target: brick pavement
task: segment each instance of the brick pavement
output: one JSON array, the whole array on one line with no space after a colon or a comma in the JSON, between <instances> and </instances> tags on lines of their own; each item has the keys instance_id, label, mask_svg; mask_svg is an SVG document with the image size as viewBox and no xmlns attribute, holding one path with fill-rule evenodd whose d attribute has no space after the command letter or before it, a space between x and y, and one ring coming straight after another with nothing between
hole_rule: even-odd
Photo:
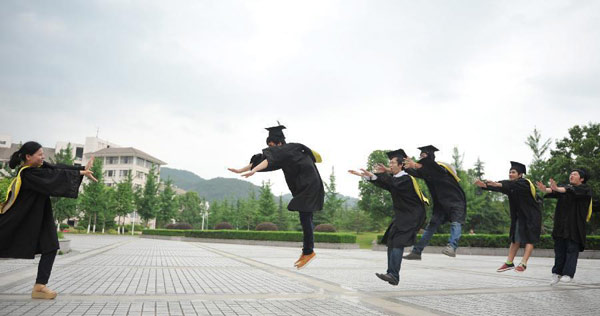
<instances>
[{"instance_id":1,"label":"brick pavement","mask_svg":"<svg viewBox=\"0 0 600 316\"><path fill-rule=\"evenodd\" d=\"M197 243L114 236L69 235L74 253L58 257L49 286L59 292L59 298L50 302L29 299L37 260L0 260L0 315L507 315L514 314L541 315L596 315L600 304L595 298L600 294L600 262L596 260L580 260L575 282L570 285L548 286L552 258L531 258L527 272L520 274L513 272L495 273L504 257L462 256L451 258L438 254L423 254L423 261L403 261L400 286L393 287L377 279L373 273L385 271L386 253L367 250L349 250L317 249L317 258L306 269L298 271L291 266L300 253L300 249L261 246Z\"/></svg>"}]
</instances>

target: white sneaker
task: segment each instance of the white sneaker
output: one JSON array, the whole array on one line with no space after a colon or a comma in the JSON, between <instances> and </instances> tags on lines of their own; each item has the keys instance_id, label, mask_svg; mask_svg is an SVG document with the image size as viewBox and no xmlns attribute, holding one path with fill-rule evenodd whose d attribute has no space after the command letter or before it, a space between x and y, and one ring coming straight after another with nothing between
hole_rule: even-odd
<instances>
[{"instance_id":1,"label":"white sneaker","mask_svg":"<svg viewBox=\"0 0 600 316\"><path fill-rule=\"evenodd\" d=\"M570 283L572 280L572 278L568 276L563 276L560 280L561 282L566 283Z\"/></svg>"},{"instance_id":2,"label":"white sneaker","mask_svg":"<svg viewBox=\"0 0 600 316\"><path fill-rule=\"evenodd\" d=\"M561 277L560 275L556 274L552 274L552 280L550 284L552 286L556 284L560 281Z\"/></svg>"}]
</instances>

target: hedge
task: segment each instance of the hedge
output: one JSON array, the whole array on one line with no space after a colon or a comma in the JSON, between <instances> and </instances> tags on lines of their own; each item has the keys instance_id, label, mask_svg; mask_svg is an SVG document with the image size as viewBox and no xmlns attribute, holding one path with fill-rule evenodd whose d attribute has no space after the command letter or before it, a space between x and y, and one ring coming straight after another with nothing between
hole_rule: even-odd
<instances>
[{"instance_id":1,"label":"hedge","mask_svg":"<svg viewBox=\"0 0 600 316\"><path fill-rule=\"evenodd\" d=\"M508 248L510 241L508 234L480 234L468 235L466 234L461 236L459 243L459 247L479 247L502 248ZM539 242L535 244L535 248L546 249L554 249L554 241L551 235L542 235ZM434 246L446 246L448 242L449 234L435 234L430 241L429 245ZM587 236L586 243L586 249L591 250L600 250L600 236L596 235ZM382 235L377 235L377 243L381 244ZM421 239L421 235L417 235L417 240Z\"/></svg>"},{"instance_id":2,"label":"hedge","mask_svg":"<svg viewBox=\"0 0 600 316\"><path fill-rule=\"evenodd\" d=\"M287 241L300 242L304 239L302 232L292 231L251 231L229 230L178 230L156 229L146 229L141 232L145 235L175 236L201 238L224 239L259 240L276 241ZM314 242L341 243L356 243L356 235L345 233L322 233L314 232Z\"/></svg>"}]
</instances>

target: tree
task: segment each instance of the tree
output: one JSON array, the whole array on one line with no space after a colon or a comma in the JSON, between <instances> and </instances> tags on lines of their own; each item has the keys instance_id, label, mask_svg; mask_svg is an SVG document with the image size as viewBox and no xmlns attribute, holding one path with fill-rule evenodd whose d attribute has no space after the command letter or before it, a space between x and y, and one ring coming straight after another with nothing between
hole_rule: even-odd
<instances>
[{"instance_id":1,"label":"tree","mask_svg":"<svg viewBox=\"0 0 600 316\"><path fill-rule=\"evenodd\" d=\"M260 189L258 203L258 211L259 219L258 217L259 222L264 222L266 221L271 222L274 220L275 210L277 209L277 205L274 201L274 196L271 190L271 184L269 181L265 182L263 181Z\"/></svg>"},{"instance_id":2,"label":"tree","mask_svg":"<svg viewBox=\"0 0 600 316\"><path fill-rule=\"evenodd\" d=\"M153 164L146 178L145 186L142 190L142 194L138 202L137 208L141 219L147 222L151 219L155 218L159 209L160 205L158 195L158 176L156 172L156 166Z\"/></svg>"},{"instance_id":3,"label":"tree","mask_svg":"<svg viewBox=\"0 0 600 316\"><path fill-rule=\"evenodd\" d=\"M288 229L288 227L286 219L284 212L283 199L281 193L279 196L279 200L277 214L277 221L276 223L279 229L280 230L284 231Z\"/></svg>"},{"instance_id":4,"label":"tree","mask_svg":"<svg viewBox=\"0 0 600 316\"><path fill-rule=\"evenodd\" d=\"M99 182L87 181L83 186L83 191L81 195L80 207L83 212L83 221L87 220L88 223L87 228L87 233L96 231L96 226L98 218L98 215L102 213L106 206L105 191L105 185L103 182L103 164L102 159L95 159L91 170L98 181Z\"/></svg>"},{"instance_id":5,"label":"tree","mask_svg":"<svg viewBox=\"0 0 600 316\"><path fill-rule=\"evenodd\" d=\"M323 210L315 213L315 225L321 224L328 223L332 224L337 215L341 210L345 202L345 199L341 198L336 190L336 179L334 171L334 167L332 167L332 171L329 179L329 183L325 183L325 190L326 188Z\"/></svg>"},{"instance_id":6,"label":"tree","mask_svg":"<svg viewBox=\"0 0 600 316\"><path fill-rule=\"evenodd\" d=\"M60 223L67 219L77 216L77 206L78 202L77 199L55 197L51 197L51 201L53 208L53 213L55 221L57 224L57 230L60 229ZM74 163L74 158L72 155L72 149L70 143L68 143L66 148L61 149L55 155L51 162L55 164L62 164L72 166Z\"/></svg>"},{"instance_id":7,"label":"tree","mask_svg":"<svg viewBox=\"0 0 600 316\"><path fill-rule=\"evenodd\" d=\"M452 165L456 170L458 173L458 170L462 170L463 167L464 153L461 155L459 151L458 147L455 146L453 149L452 161Z\"/></svg>"},{"instance_id":8,"label":"tree","mask_svg":"<svg viewBox=\"0 0 600 316\"><path fill-rule=\"evenodd\" d=\"M189 191L182 195L176 197L179 207L180 211L177 217L178 222L182 222L191 224L195 228L199 228L202 220L202 213L206 211L205 200L200 198L197 192Z\"/></svg>"},{"instance_id":9,"label":"tree","mask_svg":"<svg viewBox=\"0 0 600 316\"><path fill-rule=\"evenodd\" d=\"M172 180L167 180L164 184L163 189L159 196L159 204L158 211L156 217L156 228L163 227L170 222L176 215L178 208L177 202L175 199L176 194L172 186Z\"/></svg>"},{"instance_id":10,"label":"tree","mask_svg":"<svg viewBox=\"0 0 600 316\"><path fill-rule=\"evenodd\" d=\"M546 163L543 157L549 149L551 144L551 139L547 139L544 141L542 141L542 137L540 132L535 127L532 134L527 137L525 144L530 148L533 153L533 158L531 163L528 169L528 177L533 181L541 181L545 182L550 179L544 179L543 176Z\"/></svg>"},{"instance_id":11,"label":"tree","mask_svg":"<svg viewBox=\"0 0 600 316\"><path fill-rule=\"evenodd\" d=\"M115 213L118 217L118 232L124 234L124 218L135 210L135 199L132 181L132 175L130 170L125 180L117 184L116 195Z\"/></svg>"},{"instance_id":12,"label":"tree","mask_svg":"<svg viewBox=\"0 0 600 316\"><path fill-rule=\"evenodd\" d=\"M369 183L361 179L359 183L359 192L360 199L358 203L359 208L371 216L371 217L376 223L380 223L379 228L383 228L385 224L393 215L393 206L391 196L388 192ZM367 169L373 172L375 164L380 163L387 165L388 159L384 150L375 150L369 155L367 163Z\"/></svg>"},{"instance_id":13,"label":"tree","mask_svg":"<svg viewBox=\"0 0 600 316\"><path fill-rule=\"evenodd\" d=\"M101 211L101 215L100 217L102 221L102 233L105 233L106 228L114 227L114 219L116 215L117 203L117 190L113 187L105 186L105 190L104 194L105 200L105 208Z\"/></svg>"}]
</instances>

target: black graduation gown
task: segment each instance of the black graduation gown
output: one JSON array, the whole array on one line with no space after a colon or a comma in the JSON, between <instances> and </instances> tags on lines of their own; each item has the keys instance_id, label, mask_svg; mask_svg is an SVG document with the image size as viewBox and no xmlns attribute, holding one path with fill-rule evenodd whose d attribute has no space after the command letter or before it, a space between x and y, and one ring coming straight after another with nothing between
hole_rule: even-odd
<instances>
[{"instance_id":1,"label":"black graduation gown","mask_svg":"<svg viewBox=\"0 0 600 316\"><path fill-rule=\"evenodd\" d=\"M270 171L282 169L289 189L293 197L288 205L288 210L293 211L312 212L322 210L324 202L324 186L318 170L315 164L316 160L311 149L302 144L296 143L290 143L280 146L274 146L263 149L262 154L254 155L251 160L253 168L265 159L268 161L268 167L261 171Z\"/></svg>"},{"instance_id":2,"label":"black graduation gown","mask_svg":"<svg viewBox=\"0 0 600 316\"><path fill-rule=\"evenodd\" d=\"M376 180L370 180L369 182L390 192L392 197L394 213L393 221L386 230L382 239L382 243L386 243L389 248L399 248L414 245L416 239L416 235L425 220L426 216L424 204L416 192L413 182L410 176L406 175L398 177L393 177L388 174L378 173Z\"/></svg>"},{"instance_id":3,"label":"black graduation gown","mask_svg":"<svg viewBox=\"0 0 600 316\"><path fill-rule=\"evenodd\" d=\"M21 176L22 182L19 194L11 208L5 213L0 216L0 257L7 258L33 259L36 254L59 250L59 245L53 215L50 196L76 198L82 178L79 171L84 167L45 164L39 168L31 167L22 171Z\"/></svg>"},{"instance_id":4,"label":"black graduation gown","mask_svg":"<svg viewBox=\"0 0 600 316\"><path fill-rule=\"evenodd\" d=\"M582 252L585 248L586 234L585 225L589 209L590 201L592 197L592 192L590 187L586 184L582 184L578 186L567 185L563 187L567 190L565 193L553 192L544 196L544 198L557 198L557 203L554 218L554 225L552 235L553 239L567 239L578 243Z\"/></svg>"},{"instance_id":5,"label":"black graduation gown","mask_svg":"<svg viewBox=\"0 0 600 316\"><path fill-rule=\"evenodd\" d=\"M541 206L537 199L532 196L530 184L526 179L521 178L514 181L508 180L499 181L503 187L487 187L482 189L503 193L507 195L509 200L511 221L510 232L510 238L512 242L515 242L516 221L519 220L519 235L524 243L535 243L539 241L541 232Z\"/></svg>"},{"instance_id":6,"label":"black graduation gown","mask_svg":"<svg viewBox=\"0 0 600 316\"><path fill-rule=\"evenodd\" d=\"M456 222L465 223L466 215L466 200L465 193L456 180L445 168L441 166L433 159L428 157L420 160L421 168L417 169L407 169L406 172L415 177L423 179L428 187L433 201L433 205L432 222Z\"/></svg>"}]
</instances>

